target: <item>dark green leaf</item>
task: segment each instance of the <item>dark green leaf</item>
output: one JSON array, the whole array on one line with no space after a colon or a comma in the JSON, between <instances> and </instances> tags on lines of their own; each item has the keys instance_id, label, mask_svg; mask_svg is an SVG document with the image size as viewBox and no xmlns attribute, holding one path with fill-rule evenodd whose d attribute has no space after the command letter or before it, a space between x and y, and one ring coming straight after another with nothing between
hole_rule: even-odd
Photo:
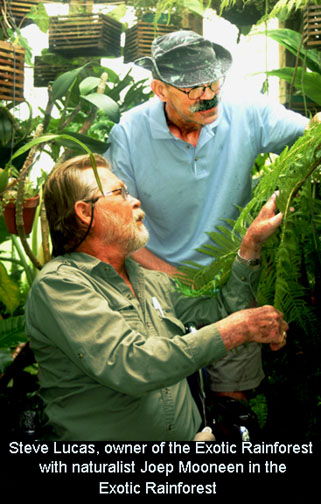
<instances>
[{"instance_id":1,"label":"dark green leaf","mask_svg":"<svg viewBox=\"0 0 321 504\"><path fill-rule=\"evenodd\" d=\"M0 373L4 373L5 369L11 364L13 360L11 348L10 350L9 348L7 349L0 350Z\"/></svg>"},{"instance_id":2,"label":"dark green leaf","mask_svg":"<svg viewBox=\"0 0 321 504\"><path fill-rule=\"evenodd\" d=\"M321 74L314 72L306 72L304 71L302 76L302 68L300 67L296 69L296 74L294 82L294 86L316 103L321 106ZM292 83L294 72L294 68L287 67L280 69L267 72L268 75L272 76L276 76L284 80L289 83Z\"/></svg>"},{"instance_id":3,"label":"dark green leaf","mask_svg":"<svg viewBox=\"0 0 321 504\"><path fill-rule=\"evenodd\" d=\"M57 78L54 82L52 86L52 91L54 101L61 98L66 94L69 89L75 82L77 78L81 72L87 65L87 64L81 67L74 69L64 73Z\"/></svg>"},{"instance_id":4,"label":"dark green leaf","mask_svg":"<svg viewBox=\"0 0 321 504\"><path fill-rule=\"evenodd\" d=\"M294 30L283 28L285 29L268 30L267 34L268 36L282 45L293 54L296 56L300 47L300 58L310 70L317 72L321 72L321 63L320 52L315 49L305 49L304 45L301 43L302 39L302 35Z\"/></svg>"},{"instance_id":5,"label":"dark green leaf","mask_svg":"<svg viewBox=\"0 0 321 504\"><path fill-rule=\"evenodd\" d=\"M118 104L108 96L98 93L93 93L86 96L82 96L82 98L91 103L108 115L109 118L115 123L119 122L120 116L120 112Z\"/></svg>"},{"instance_id":6,"label":"dark green leaf","mask_svg":"<svg viewBox=\"0 0 321 504\"><path fill-rule=\"evenodd\" d=\"M107 149L107 142L102 142L86 135L83 135L76 132L64 131L62 133L74 138L81 142L85 145L94 153L104 154ZM60 143L70 148L74 148L76 147L81 148L81 146L77 146L74 141L70 140L60 139Z\"/></svg>"},{"instance_id":7,"label":"dark green leaf","mask_svg":"<svg viewBox=\"0 0 321 504\"><path fill-rule=\"evenodd\" d=\"M0 264L0 300L4 305L9 313L12 314L19 305L21 300L20 292L18 287L10 278L5 268L1 262Z\"/></svg>"},{"instance_id":8,"label":"dark green leaf","mask_svg":"<svg viewBox=\"0 0 321 504\"><path fill-rule=\"evenodd\" d=\"M3 215L0 215L0 243L2 243L10 238L10 235L7 230L4 220Z\"/></svg>"},{"instance_id":9,"label":"dark green leaf","mask_svg":"<svg viewBox=\"0 0 321 504\"><path fill-rule=\"evenodd\" d=\"M25 319L23 315L20 315L15 317L8 317L10 318L0 320L0 348L13 347L20 343L28 340L25 333Z\"/></svg>"}]
</instances>

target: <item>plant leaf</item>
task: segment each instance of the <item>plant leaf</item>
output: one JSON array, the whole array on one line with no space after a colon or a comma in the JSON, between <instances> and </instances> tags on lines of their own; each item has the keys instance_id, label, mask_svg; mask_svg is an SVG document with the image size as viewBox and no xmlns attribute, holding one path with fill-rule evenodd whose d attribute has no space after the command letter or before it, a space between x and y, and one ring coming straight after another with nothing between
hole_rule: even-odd
<instances>
[{"instance_id":1,"label":"plant leaf","mask_svg":"<svg viewBox=\"0 0 321 504\"><path fill-rule=\"evenodd\" d=\"M88 76L90 77L86 77L79 85L80 94L82 95L86 95L94 89L98 88L96 87L100 84L100 80L98 77Z\"/></svg>"},{"instance_id":2,"label":"plant leaf","mask_svg":"<svg viewBox=\"0 0 321 504\"><path fill-rule=\"evenodd\" d=\"M0 215L0 244L6 241L10 238L10 234L8 232L5 224L3 215Z\"/></svg>"},{"instance_id":3,"label":"plant leaf","mask_svg":"<svg viewBox=\"0 0 321 504\"><path fill-rule=\"evenodd\" d=\"M52 86L52 91L53 99L55 100L59 99L65 95L69 89L73 84L81 72L86 66L90 64L89 61L88 63L78 68L71 70L60 75L54 82Z\"/></svg>"},{"instance_id":4,"label":"plant leaf","mask_svg":"<svg viewBox=\"0 0 321 504\"><path fill-rule=\"evenodd\" d=\"M321 72L321 64L320 53L315 49L305 49L301 42L302 35L297 32L293 30L284 28L284 29L267 30L267 34L268 36L282 45L293 54L296 56L300 46L301 46L300 53L300 57L305 63L308 68L313 71L317 72ZM265 31L259 34L265 34Z\"/></svg>"},{"instance_id":5,"label":"plant leaf","mask_svg":"<svg viewBox=\"0 0 321 504\"><path fill-rule=\"evenodd\" d=\"M4 373L5 369L12 363L13 359L12 355L12 351L8 348L1 350L0 351L0 373Z\"/></svg>"},{"instance_id":6,"label":"plant leaf","mask_svg":"<svg viewBox=\"0 0 321 504\"><path fill-rule=\"evenodd\" d=\"M23 314L18 316L12 317L5 319L0 320L0 348L13 347L20 343L28 340L28 339L25 333L25 318Z\"/></svg>"},{"instance_id":7,"label":"plant leaf","mask_svg":"<svg viewBox=\"0 0 321 504\"><path fill-rule=\"evenodd\" d=\"M38 27L43 33L47 33L49 28L49 17L43 3L39 3L38 5L32 7L29 13L26 14L26 18L31 18Z\"/></svg>"},{"instance_id":8,"label":"plant leaf","mask_svg":"<svg viewBox=\"0 0 321 504\"><path fill-rule=\"evenodd\" d=\"M120 118L120 112L118 104L108 96L98 93L93 93L86 96L82 96L82 98L91 103L108 115L108 116L113 122L118 123Z\"/></svg>"},{"instance_id":9,"label":"plant leaf","mask_svg":"<svg viewBox=\"0 0 321 504\"><path fill-rule=\"evenodd\" d=\"M103 194L103 189L98 173L96 165L95 159L91 150L87 146L87 145L80 140L73 134L74 136L69 135L71 134L47 134L39 137L35 138L16 151L10 159L9 164L14 159L28 150L32 147L43 143L47 143L51 141L60 142L67 140L74 142L84 150L90 157L97 184Z\"/></svg>"},{"instance_id":10,"label":"plant leaf","mask_svg":"<svg viewBox=\"0 0 321 504\"><path fill-rule=\"evenodd\" d=\"M107 147L107 142L103 142L88 136L75 132L71 132L66 130L62 132L62 133L72 137L74 140L65 140L61 139L59 142L63 145L69 148L74 148L78 146L75 144L74 139L78 140L88 147L92 152L102 154L106 153ZM80 145L77 147L82 148L82 146Z\"/></svg>"},{"instance_id":11,"label":"plant leaf","mask_svg":"<svg viewBox=\"0 0 321 504\"><path fill-rule=\"evenodd\" d=\"M21 300L21 296L20 293L19 288L10 278L5 268L1 262L0 265L0 300L5 306L8 312L12 314L19 305Z\"/></svg>"},{"instance_id":12,"label":"plant leaf","mask_svg":"<svg viewBox=\"0 0 321 504\"><path fill-rule=\"evenodd\" d=\"M314 72L303 72L302 76L302 69L300 66L296 71L296 75L294 85L298 89L299 89L307 96L316 103L321 106L321 74ZM286 67L278 70L274 70L267 72L267 75L276 76L287 81L287 82L292 83L294 72L294 68Z\"/></svg>"},{"instance_id":13,"label":"plant leaf","mask_svg":"<svg viewBox=\"0 0 321 504\"><path fill-rule=\"evenodd\" d=\"M183 3L185 8L186 8L190 11L199 15L199 16L203 16L205 11L204 7L203 6L199 0L184 0Z\"/></svg>"}]
</instances>

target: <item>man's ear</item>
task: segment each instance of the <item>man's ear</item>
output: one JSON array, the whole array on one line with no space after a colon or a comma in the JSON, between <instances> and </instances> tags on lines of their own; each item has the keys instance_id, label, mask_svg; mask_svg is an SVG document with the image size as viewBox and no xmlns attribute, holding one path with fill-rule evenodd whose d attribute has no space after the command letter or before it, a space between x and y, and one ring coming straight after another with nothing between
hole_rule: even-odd
<instances>
[{"instance_id":1,"label":"man's ear","mask_svg":"<svg viewBox=\"0 0 321 504\"><path fill-rule=\"evenodd\" d=\"M81 222L87 225L91 224L90 223L92 212L93 211L92 206L90 203L86 203L83 201L77 201L74 205L74 210L76 215Z\"/></svg>"},{"instance_id":2,"label":"man's ear","mask_svg":"<svg viewBox=\"0 0 321 504\"><path fill-rule=\"evenodd\" d=\"M162 81L155 79L151 82L151 88L154 93L161 101L166 102L167 100L167 89L166 85Z\"/></svg>"}]
</instances>

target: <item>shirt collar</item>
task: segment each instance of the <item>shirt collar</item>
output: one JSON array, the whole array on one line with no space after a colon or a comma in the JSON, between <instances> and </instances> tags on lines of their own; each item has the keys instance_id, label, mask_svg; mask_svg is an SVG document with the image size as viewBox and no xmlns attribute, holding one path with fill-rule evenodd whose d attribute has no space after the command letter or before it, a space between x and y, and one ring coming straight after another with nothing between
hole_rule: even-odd
<instances>
[{"instance_id":1,"label":"shirt collar","mask_svg":"<svg viewBox=\"0 0 321 504\"><path fill-rule=\"evenodd\" d=\"M97 258L88 254L80 252L74 252L69 254L59 257L61 263L70 261L75 263L80 270L90 273L99 268L104 267L105 270L110 270L111 272L115 272L115 269L108 263L104 262ZM126 268L128 268L129 272L135 272L141 269L138 263L128 256L125 261L126 265Z\"/></svg>"}]
</instances>

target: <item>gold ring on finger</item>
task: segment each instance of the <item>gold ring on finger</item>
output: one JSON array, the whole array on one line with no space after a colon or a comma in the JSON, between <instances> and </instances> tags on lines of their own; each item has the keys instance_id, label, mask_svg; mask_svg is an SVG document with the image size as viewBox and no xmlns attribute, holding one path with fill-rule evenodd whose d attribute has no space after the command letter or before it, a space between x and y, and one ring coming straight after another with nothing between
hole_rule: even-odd
<instances>
[{"instance_id":1,"label":"gold ring on finger","mask_svg":"<svg viewBox=\"0 0 321 504\"><path fill-rule=\"evenodd\" d=\"M283 331L281 339L281 343L283 344L285 342L287 335L286 331Z\"/></svg>"}]
</instances>

